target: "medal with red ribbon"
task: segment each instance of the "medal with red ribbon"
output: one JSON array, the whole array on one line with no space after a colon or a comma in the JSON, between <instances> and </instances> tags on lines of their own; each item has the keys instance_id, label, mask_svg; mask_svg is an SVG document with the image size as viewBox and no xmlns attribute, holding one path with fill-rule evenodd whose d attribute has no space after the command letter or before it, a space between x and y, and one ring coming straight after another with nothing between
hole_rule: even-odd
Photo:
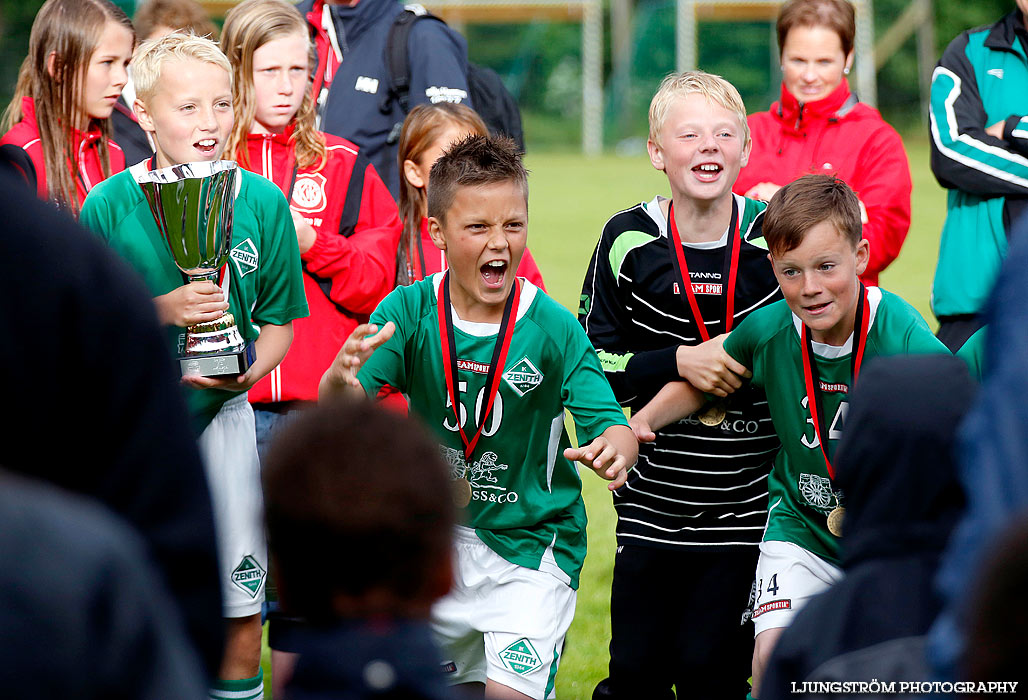
<instances>
[{"instance_id":1,"label":"medal with red ribbon","mask_svg":"<svg viewBox=\"0 0 1028 700\"><path fill-rule=\"evenodd\" d=\"M827 432L820 379L813 350L810 331L804 323L801 329L801 348L808 407L830 479L834 481L835 471L828 454L827 442L829 437ZM853 346L851 352L851 379L849 391L853 389L859 374L868 334L870 311L867 291L864 285L860 283L860 299L857 306L854 327ZM828 527L834 536L840 536L844 508L838 504L828 515Z\"/></svg>"},{"instance_id":2,"label":"medal with red ribbon","mask_svg":"<svg viewBox=\"0 0 1028 700\"><path fill-rule=\"evenodd\" d=\"M732 195L732 212L728 232L728 239L725 250L721 279L725 286L723 293L726 303L726 309L724 319L724 332L729 332L733 325L736 278L741 244L739 211L736 197ZM681 287L681 294L691 310L702 341L708 341L711 337L706 328L692 285L680 235L675 221L672 201L669 207L668 217L669 223L668 243L672 250L672 259Z\"/></svg>"},{"instance_id":3,"label":"medal with red ribbon","mask_svg":"<svg viewBox=\"0 0 1028 700\"><path fill-rule=\"evenodd\" d=\"M520 297L520 285L516 277L511 292L507 298L486 379L486 398L480 422L470 440L461 425L460 414L460 394L457 351L455 346L449 287L449 271L447 271L440 286L437 300L445 380L448 395L463 445L465 458L468 466L472 464L473 453L491 412L495 398L498 392L504 364L513 334Z\"/></svg>"}]
</instances>

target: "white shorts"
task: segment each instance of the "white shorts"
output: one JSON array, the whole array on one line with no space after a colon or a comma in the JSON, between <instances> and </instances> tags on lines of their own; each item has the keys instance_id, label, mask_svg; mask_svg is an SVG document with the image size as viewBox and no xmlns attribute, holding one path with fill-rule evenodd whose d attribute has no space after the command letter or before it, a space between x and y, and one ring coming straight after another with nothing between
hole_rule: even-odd
<instances>
[{"instance_id":1,"label":"white shorts","mask_svg":"<svg viewBox=\"0 0 1028 700\"><path fill-rule=\"evenodd\" d=\"M755 578L755 598L752 617L755 629L755 635L767 629L789 626L796 614L810 598L820 593L842 578L843 574L839 568L793 543L778 541L766 541L759 543L760 551Z\"/></svg>"},{"instance_id":2,"label":"white shorts","mask_svg":"<svg viewBox=\"0 0 1028 700\"><path fill-rule=\"evenodd\" d=\"M478 538L473 529L458 526L455 532L455 582L450 593L432 608L432 629L444 655L444 668L449 684L484 683L488 679L540 700L555 697L554 682L566 633L574 615L577 592L554 575L512 564L494 552Z\"/></svg>"},{"instance_id":3,"label":"white shorts","mask_svg":"<svg viewBox=\"0 0 1028 700\"><path fill-rule=\"evenodd\" d=\"M227 401L199 437L199 447L204 463L213 506L223 604L223 616L227 618L245 617L260 612L265 592L265 582L268 571L259 460L257 456L254 416L245 393Z\"/></svg>"}]
</instances>

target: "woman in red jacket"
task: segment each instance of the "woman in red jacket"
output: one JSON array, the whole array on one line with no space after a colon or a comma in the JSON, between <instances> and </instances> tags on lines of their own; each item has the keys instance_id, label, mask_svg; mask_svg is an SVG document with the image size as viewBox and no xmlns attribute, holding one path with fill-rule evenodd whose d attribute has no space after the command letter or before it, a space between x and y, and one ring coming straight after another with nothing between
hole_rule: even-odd
<instances>
[{"instance_id":1,"label":"woman in red jacket","mask_svg":"<svg viewBox=\"0 0 1028 700\"><path fill-rule=\"evenodd\" d=\"M465 105L444 102L435 104L424 104L414 107L405 119L398 146L399 169L401 174L400 213L403 220L403 231L396 257L396 285L407 285L447 268L445 254L432 243L427 226L427 189L431 167L452 143L469 135L488 135L488 128L478 114ZM516 273L545 291L541 274L527 247Z\"/></svg>"},{"instance_id":2,"label":"woman in red jacket","mask_svg":"<svg viewBox=\"0 0 1028 700\"><path fill-rule=\"evenodd\" d=\"M780 101L773 104L768 112L753 114L748 118L753 144L747 167L743 168L734 186L734 192L766 201L782 186L807 173L834 174L848 183L860 198L864 237L870 242L870 260L862 279L867 284L877 284L878 274L896 258L909 228L911 183L908 161L899 134L882 119L878 111L858 101L845 78L852 66L855 23L853 6L846 0L789 0L781 8L776 24L783 76Z\"/></svg>"},{"instance_id":3,"label":"woman in red jacket","mask_svg":"<svg viewBox=\"0 0 1028 700\"><path fill-rule=\"evenodd\" d=\"M92 186L126 167L121 149L110 138L110 116L127 78L127 68L135 43L135 34L126 13L107 0L48 0L37 14L29 37L29 53L22 64L14 96L4 114L0 146L6 159L19 171L41 199L50 201L76 215Z\"/></svg>"},{"instance_id":4,"label":"woman in red jacket","mask_svg":"<svg viewBox=\"0 0 1028 700\"><path fill-rule=\"evenodd\" d=\"M401 227L395 203L371 164L351 142L316 130L314 105L309 91L310 41L303 17L285 0L247 0L227 13L220 44L233 67L235 124L226 149L242 166L275 182L289 201L297 233L310 316L293 322L294 340L284 361L248 392L257 417L259 447L281 416L307 402L316 402L318 381L349 334L394 286L395 254Z\"/></svg>"}]
</instances>

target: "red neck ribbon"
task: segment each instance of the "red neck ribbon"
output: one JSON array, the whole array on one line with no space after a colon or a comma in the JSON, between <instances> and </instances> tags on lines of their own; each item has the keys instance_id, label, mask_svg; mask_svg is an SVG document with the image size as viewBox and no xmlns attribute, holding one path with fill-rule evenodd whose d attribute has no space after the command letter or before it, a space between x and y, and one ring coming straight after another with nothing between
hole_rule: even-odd
<instances>
[{"instance_id":1,"label":"red neck ribbon","mask_svg":"<svg viewBox=\"0 0 1028 700\"><path fill-rule=\"evenodd\" d=\"M835 471L828 455L828 428L825 418L820 380L813 351L810 331L804 324L801 330L801 345L805 384L808 401L808 406L830 479L834 480ZM854 328L855 329L853 347L851 353L851 380L849 391L851 393L859 374L868 334L870 312L867 291L862 283L860 289L861 299L857 306Z\"/></svg>"},{"instance_id":2,"label":"red neck ribbon","mask_svg":"<svg viewBox=\"0 0 1028 700\"><path fill-rule=\"evenodd\" d=\"M726 308L724 319L724 329L726 333L730 331L733 323L736 280L741 243L739 214L736 198L732 195L732 211L721 279L725 286L724 293ZM702 341L708 341L711 337L704 323L692 285L680 237L674 215L672 202L669 206L669 232L668 241L672 251L672 260L676 270L681 288L681 293L691 310Z\"/></svg>"},{"instance_id":3,"label":"red neck ribbon","mask_svg":"<svg viewBox=\"0 0 1028 700\"><path fill-rule=\"evenodd\" d=\"M465 458L468 465L472 464L473 453L490 414L499 388L502 372L516 323L516 315L519 304L521 290L516 276L512 290L506 301L486 380L487 396L481 421L472 438L468 439L461 423L460 410L460 395L457 354L455 345L449 288L449 270L440 285L437 300L446 388L464 449Z\"/></svg>"}]
</instances>

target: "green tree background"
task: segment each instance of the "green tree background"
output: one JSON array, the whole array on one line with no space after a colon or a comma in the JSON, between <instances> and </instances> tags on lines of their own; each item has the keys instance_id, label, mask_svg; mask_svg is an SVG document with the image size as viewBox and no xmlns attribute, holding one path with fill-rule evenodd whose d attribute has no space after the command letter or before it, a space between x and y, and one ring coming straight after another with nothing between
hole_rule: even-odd
<instances>
[{"instance_id":1,"label":"green tree background","mask_svg":"<svg viewBox=\"0 0 1028 700\"><path fill-rule=\"evenodd\" d=\"M523 24L476 24L465 27L471 59L498 71L518 100L525 117L527 138L533 147L559 147L577 143L580 129L581 29L577 24L540 21ZM611 74L609 16L605 30L607 44L605 72L605 138L608 146L645 138L647 103L660 79L674 68L674 0L636 0L634 8L632 69L630 75ZM699 65L706 70L725 76L739 88L750 112L765 109L778 95L780 78L771 23L700 23ZM912 36L878 73L879 107L887 119L902 131L920 129L918 83L915 44ZM0 0L0 93L6 103L13 89L19 65L26 52L31 23L43 0ZM948 42L962 30L991 22L1014 7L1012 0L935 0L936 52L940 53ZM910 0L874 0L875 28L881 33L898 17ZM117 0L131 14L136 0Z\"/></svg>"}]
</instances>

